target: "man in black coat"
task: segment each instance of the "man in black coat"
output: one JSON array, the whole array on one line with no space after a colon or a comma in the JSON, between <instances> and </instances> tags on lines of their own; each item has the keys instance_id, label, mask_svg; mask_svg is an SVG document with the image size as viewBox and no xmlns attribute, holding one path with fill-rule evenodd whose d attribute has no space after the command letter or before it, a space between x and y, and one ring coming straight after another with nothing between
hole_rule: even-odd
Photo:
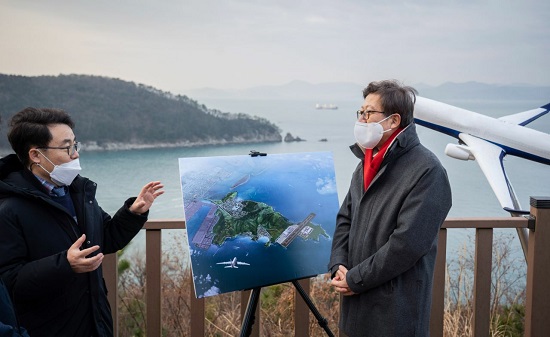
<instances>
[{"instance_id":1,"label":"man in black coat","mask_svg":"<svg viewBox=\"0 0 550 337\"><path fill-rule=\"evenodd\" d=\"M9 289L19 322L28 329L30 336L76 337L81 336L113 336L113 324L101 264L105 254L113 253L127 245L147 220L148 211L157 197L163 193L161 182L151 182L145 185L137 197L128 199L113 217L104 212L95 199L96 183L79 175L79 145L73 132L74 124L68 114L62 110L27 108L12 116L8 138L15 153L0 159L0 275Z\"/></svg>"}]
</instances>

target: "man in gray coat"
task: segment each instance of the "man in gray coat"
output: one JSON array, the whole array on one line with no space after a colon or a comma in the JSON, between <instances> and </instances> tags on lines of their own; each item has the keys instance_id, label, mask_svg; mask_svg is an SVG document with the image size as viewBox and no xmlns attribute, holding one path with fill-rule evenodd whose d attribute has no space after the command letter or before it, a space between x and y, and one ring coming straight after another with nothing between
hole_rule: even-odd
<instances>
[{"instance_id":1,"label":"man in gray coat","mask_svg":"<svg viewBox=\"0 0 550 337\"><path fill-rule=\"evenodd\" d=\"M333 278L332 285L344 296L341 305L340 328L349 336L429 336L429 321L433 275L439 230L451 206L451 193L446 171L434 154L420 144L413 121L413 114L416 90L393 81L371 82L363 92L364 102L357 116L354 132L357 143L351 146L351 150L361 161L353 174L349 190L339 210L328 268Z\"/></svg>"}]
</instances>

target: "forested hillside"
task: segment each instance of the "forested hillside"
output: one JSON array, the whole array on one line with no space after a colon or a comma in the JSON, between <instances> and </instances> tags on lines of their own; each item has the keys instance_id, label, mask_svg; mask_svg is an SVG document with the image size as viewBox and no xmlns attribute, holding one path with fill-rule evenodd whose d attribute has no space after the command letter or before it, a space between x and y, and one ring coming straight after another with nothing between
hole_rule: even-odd
<instances>
[{"instance_id":1,"label":"forested hillside","mask_svg":"<svg viewBox=\"0 0 550 337\"><path fill-rule=\"evenodd\" d=\"M13 114L29 106L58 108L63 109L70 113L76 123L75 132L78 140L90 146L87 148L113 148L136 147L145 145L162 146L180 145L184 146L210 144L266 142L277 142L282 140L279 128L267 120L243 114L224 113L210 109L185 96L173 95L145 85L104 77L80 75L67 75L30 77L0 74L0 115L2 119L0 133L0 148L10 148L6 138L7 124Z\"/></svg>"}]
</instances>

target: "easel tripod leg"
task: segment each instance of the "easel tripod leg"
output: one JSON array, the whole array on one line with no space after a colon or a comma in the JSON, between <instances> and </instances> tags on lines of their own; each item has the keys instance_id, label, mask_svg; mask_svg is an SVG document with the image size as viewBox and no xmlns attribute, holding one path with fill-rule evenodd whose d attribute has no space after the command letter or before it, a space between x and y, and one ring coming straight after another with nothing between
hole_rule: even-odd
<instances>
[{"instance_id":1,"label":"easel tripod leg","mask_svg":"<svg viewBox=\"0 0 550 337\"><path fill-rule=\"evenodd\" d=\"M309 296L304 290L297 280L293 280L292 282L298 292L304 300L305 302L308 306L310 310L314 315L318 322L320 326L324 329L328 336L333 337L334 337L333 333L332 332L328 326L328 322L326 318L323 317L317 309L314 304L311 300Z\"/></svg>"},{"instance_id":2,"label":"easel tripod leg","mask_svg":"<svg viewBox=\"0 0 550 337\"><path fill-rule=\"evenodd\" d=\"M245 316L243 320L242 325L240 337L246 337L250 336L252 331L252 327L254 324L255 318L255 314L261 290L261 288L253 288L248 302L246 311Z\"/></svg>"}]
</instances>

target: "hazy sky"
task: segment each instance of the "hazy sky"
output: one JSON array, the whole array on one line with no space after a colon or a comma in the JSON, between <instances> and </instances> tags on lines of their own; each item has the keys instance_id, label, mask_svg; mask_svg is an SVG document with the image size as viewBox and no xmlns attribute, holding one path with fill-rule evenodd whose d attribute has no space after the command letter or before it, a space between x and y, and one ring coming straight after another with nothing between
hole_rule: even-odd
<instances>
[{"instance_id":1,"label":"hazy sky","mask_svg":"<svg viewBox=\"0 0 550 337\"><path fill-rule=\"evenodd\" d=\"M334 82L351 82L363 85L373 80L395 78L408 84L423 83L435 85L450 81L457 82L473 81L507 84L518 83L550 85L550 1L493 0L489 1L458 0L454 1L428 0L409 1L325 0L308 1L294 0L56 0L0 0L0 73L27 75L84 74L107 76L149 85L175 93L185 93L186 89L208 87L227 89L283 84L297 79L313 83Z\"/></svg>"}]
</instances>

